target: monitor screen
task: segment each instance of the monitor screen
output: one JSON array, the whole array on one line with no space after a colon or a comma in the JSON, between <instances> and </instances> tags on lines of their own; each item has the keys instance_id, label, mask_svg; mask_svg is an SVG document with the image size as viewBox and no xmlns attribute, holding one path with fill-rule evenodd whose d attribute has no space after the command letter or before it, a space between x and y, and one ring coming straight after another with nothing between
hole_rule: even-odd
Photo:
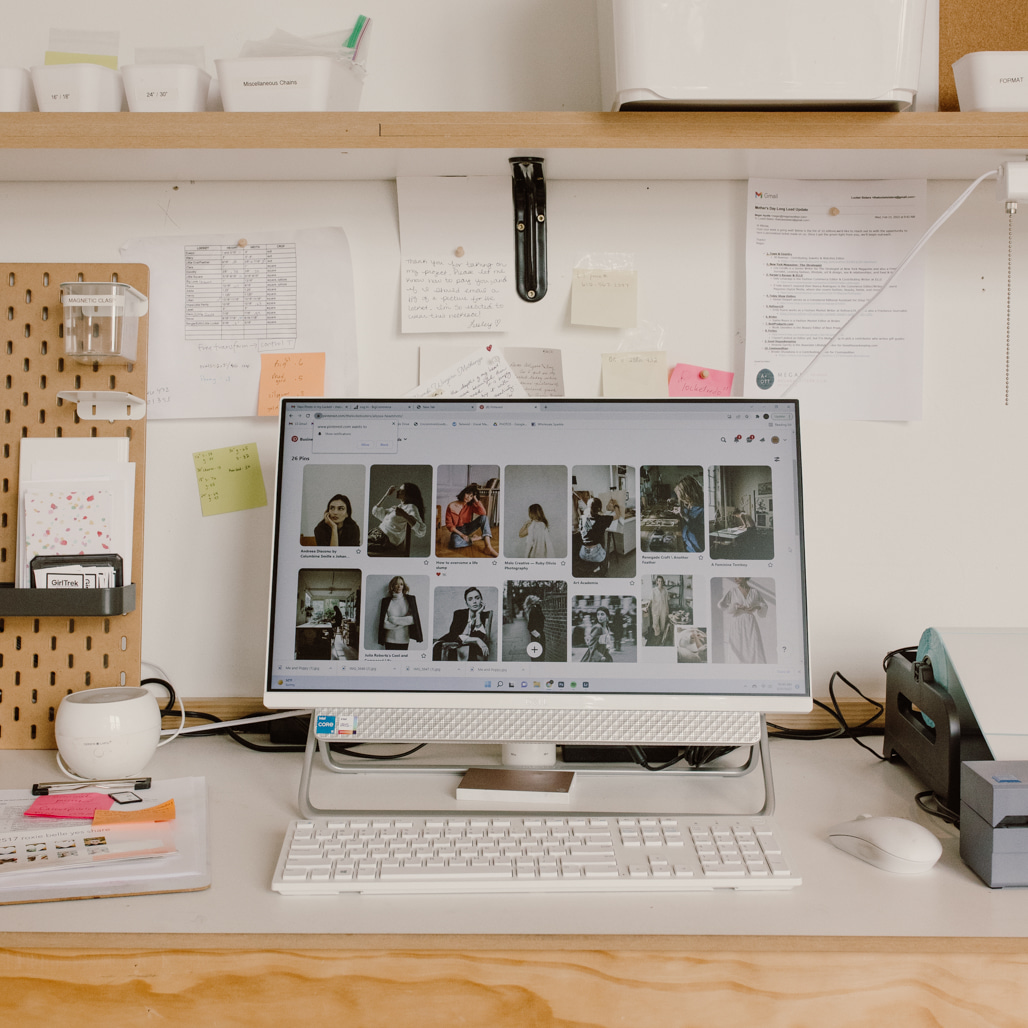
<instances>
[{"instance_id":1,"label":"monitor screen","mask_svg":"<svg viewBox=\"0 0 1028 1028\"><path fill-rule=\"evenodd\" d=\"M269 707L339 708L353 711L339 732L364 739L377 710L400 716L399 742L439 735L426 721L460 722L454 711L488 711L491 735L571 741L583 716L595 720L591 738L604 738L606 716L650 739L648 723L675 711L799 711L811 707L807 654L798 412L796 401L735 399L352 400L296 398L281 401L268 659L264 700Z\"/></svg>"}]
</instances>

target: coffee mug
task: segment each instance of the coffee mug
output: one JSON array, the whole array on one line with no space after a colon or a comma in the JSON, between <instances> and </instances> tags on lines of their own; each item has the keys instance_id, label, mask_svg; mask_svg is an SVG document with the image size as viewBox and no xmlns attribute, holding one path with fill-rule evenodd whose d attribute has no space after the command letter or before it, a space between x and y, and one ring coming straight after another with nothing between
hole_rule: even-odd
<instances>
[{"instance_id":1,"label":"coffee mug","mask_svg":"<svg viewBox=\"0 0 1028 1028\"><path fill-rule=\"evenodd\" d=\"M60 702L55 719L55 734L60 758L73 775L87 779L132 777L139 774L152 757L159 743L161 724L161 713L155 696L144 687L113 687L86 690L69 694Z\"/></svg>"}]
</instances>

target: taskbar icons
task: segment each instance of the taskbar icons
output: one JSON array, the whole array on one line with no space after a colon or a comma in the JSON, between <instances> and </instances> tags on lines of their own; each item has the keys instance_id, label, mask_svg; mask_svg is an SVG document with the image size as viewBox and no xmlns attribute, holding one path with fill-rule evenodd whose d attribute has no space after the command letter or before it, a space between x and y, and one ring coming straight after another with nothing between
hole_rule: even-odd
<instances>
[{"instance_id":1,"label":"taskbar icons","mask_svg":"<svg viewBox=\"0 0 1028 1028\"><path fill-rule=\"evenodd\" d=\"M485 680L482 688L494 690L503 690L526 689L541 690L590 688L590 681L547 679L531 679L515 678L510 679Z\"/></svg>"}]
</instances>

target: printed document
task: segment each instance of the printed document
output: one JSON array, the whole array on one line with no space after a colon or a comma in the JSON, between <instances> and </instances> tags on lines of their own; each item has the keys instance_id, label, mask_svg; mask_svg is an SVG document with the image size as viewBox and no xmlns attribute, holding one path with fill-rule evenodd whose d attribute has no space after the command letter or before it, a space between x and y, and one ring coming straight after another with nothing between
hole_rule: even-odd
<instances>
[{"instance_id":1,"label":"printed document","mask_svg":"<svg viewBox=\"0 0 1028 1028\"><path fill-rule=\"evenodd\" d=\"M806 417L824 420L919 420L921 415L923 318L923 273L919 258L890 279L926 230L926 184L925 180L815 181L753 179L749 183L747 226L745 395L798 397Z\"/></svg>"},{"instance_id":2,"label":"printed document","mask_svg":"<svg viewBox=\"0 0 1028 1028\"><path fill-rule=\"evenodd\" d=\"M320 228L278 233L249 233L246 238L225 236L161 237L136 240L121 247L124 259L147 264L151 270L147 405L149 419L256 416L264 353L326 353L325 388L337 395L357 394L356 339L352 266L348 243L342 228Z\"/></svg>"}]
</instances>

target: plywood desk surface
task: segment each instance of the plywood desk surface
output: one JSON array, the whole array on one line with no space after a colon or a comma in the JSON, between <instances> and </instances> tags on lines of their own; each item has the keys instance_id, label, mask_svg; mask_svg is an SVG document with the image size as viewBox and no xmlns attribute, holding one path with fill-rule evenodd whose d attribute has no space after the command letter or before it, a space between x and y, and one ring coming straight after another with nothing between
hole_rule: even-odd
<instances>
[{"instance_id":1,"label":"plywood desk surface","mask_svg":"<svg viewBox=\"0 0 1028 1028\"><path fill-rule=\"evenodd\" d=\"M836 850L824 838L829 825L862 812L918 817L912 797L921 787L903 767L879 763L852 742L772 742L780 828L805 884L781 894L704 893L669 897L473 897L285 898L267 888L286 823L294 815L300 757L252 753L227 740L181 740L162 749L147 770L158 778L204 773L209 785L213 887L202 893L13 906L0 909L0 1011L19 1014L18 1025L49 1023L65 1002L81 1024L133 1024L144 1009L175 1023L288 1024L300 1003L351 1017L353 1024L453 1024L459 1010L468 1024L686 1025L712 1020L731 1025L759 1013L763 1024L870 1024L1015 1024L1028 998L1028 890L989 890L960 862L956 831L938 824L944 851L940 864L925 876L891 876ZM0 752L0 780L9 789L56 777L52 752ZM430 804L452 792L457 779L436 775L417 779ZM385 785L361 775L354 795L410 789L396 777ZM326 774L317 785L338 788Z\"/></svg>"}]
</instances>

